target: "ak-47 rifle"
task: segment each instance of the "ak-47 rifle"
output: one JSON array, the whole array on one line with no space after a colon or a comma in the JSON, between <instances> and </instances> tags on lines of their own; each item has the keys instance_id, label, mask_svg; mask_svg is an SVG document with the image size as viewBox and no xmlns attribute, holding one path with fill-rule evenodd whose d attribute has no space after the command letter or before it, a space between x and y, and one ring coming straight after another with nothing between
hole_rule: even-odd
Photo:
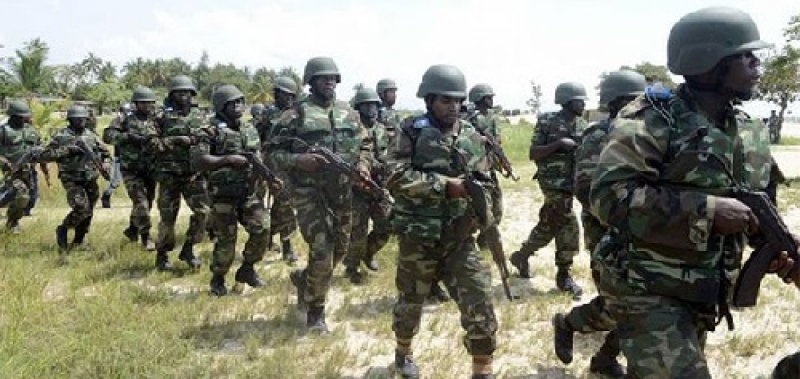
<instances>
[{"instance_id":1,"label":"ak-47 rifle","mask_svg":"<svg viewBox=\"0 0 800 379\"><path fill-rule=\"evenodd\" d=\"M488 152L492 159L498 165L497 169L505 178L509 178L516 182L519 181L519 177L515 175L510 161L507 157L502 148L495 137L478 127L473 128L485 138ZM471 123L474 118L478 116L480 112L476 110L469 111L469 107L465 110L470 113L464 119L464 120Z\"/></svg>"},{"instance_id":2,"label":"ak-47 rifle","mask_svg":"<svg viewBox=\"0 0 800 379\"><path fill-rule=\"evenodd\" d=\"M271 189L278 191L283 191L284 189L283 181L275 175L273 171L268 167L258 155L259 154L251 152L241 153L253 167L256 175L268 183Z\"/></svg>"},{"instance_id":3,"label":"ak-47 rifle","mask_svg":"<svg viewBox=\"0 0 800 379\"><path fill-rule=\"evenodd\" d=\"M102 177L106 180L110 180L111 176L104 166L102 161L98 158L91 147L90 148L84 139L78 138L75 143L75 144L81 151L86 158L87 159L91 160L92 163L99 172Z\"/></svg>"}]
</instances>

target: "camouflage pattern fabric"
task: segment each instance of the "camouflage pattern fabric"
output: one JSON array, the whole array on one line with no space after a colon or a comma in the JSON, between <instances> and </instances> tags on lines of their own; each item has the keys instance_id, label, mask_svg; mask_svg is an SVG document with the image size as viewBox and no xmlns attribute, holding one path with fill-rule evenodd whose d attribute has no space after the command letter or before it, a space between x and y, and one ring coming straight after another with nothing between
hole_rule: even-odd
<instances>
[{"instance_id":1,"label":"camouflage pattern fabric","mask_svg":"<svg viewBox=\"0 0 800 379\"><path fill-rule=\"evenodd\" d=\"M500 236L499 225L503 216L503 209L502 190L500 186L496 171L492 170L491 176L495 184L490 189L490 194L492 198L492 213L495 224L491 226L487 230L481 231L477 238L480 246L487 246L486 240L492 236ZM502 141L501 131L498 125L497 116L493 111L489 110L487 114L479 112L470 120L474 127L481 130L494 137L498 142ZM493 168L496 166L496 162L490 162Z\"/></svg>"},{"instance_id":2,"label":"camouflage pattern fabric","mask_svg":"<svg viewBox=\"0 0 800 379\"><path fill-rule=\"evenodd\" d=\"M558 267L568 268L572 265L574 257L579 252L579 230L577 218L572 208L573 196L570 192L541 188L544 196L544 201L539 213L539 221L522 244L519 251L528 256L547 245L555 238L556 246L555 262Z\"/></svg>"},{"instance_id":3,"label":"camouflage pattern fabric","mask_svg":"<svg viewBox=\"0 0 800 379\"><path fill-rule=\"evenodd\" d=\"M402 121L402 117L395 109L386 107L382 105L379 108L379 114L378 121L387 126L393 128L397 128L401 125Z\"/></svg>"},{"instance_id":4,"label":"camouflage pattern fabric","mask_svg":"<svg viewBox=\"0 0 800 379\"><path fill-rule=\"evenodd\" d=\"M185 114L167 106L155 120L158 127L158 137L151 140L151 148L154 152L155 163L154 168L159 181L158 176L179 175L193 174L195 171L191 164L190 153L190 146L180 143L177 137L191 137L206 124L203 116L197 108L192 108Z\"/></svg>"},{"instance_id":5,"label":"camouflage pattern fabric","mask_svg":"<svg viewBox=\"0 0 800 379\"><path fill-rule=\"evenodd\" d=\"M268 204L270 212L270 231L272 235L279 235L282 241L289 240L297 229L297 224L295 212L292 206L290 191L284 191L273 194L272 204ZM262 150L264 162L280 176L288 185L288 181L284 172L277 167L272 160L270 152L270 141L272 137L274 128L282 112L275 104L267 106L263 114L262 121L256 125L262 142Z\"/></svg>"},{"instance_id":6,"label":"camouflage pattern fabric","mask_svg":"<svg viewBox=\"0 0 800 379\"><path fill-rule=\"evenodd\" d=\"M485 114L481 112L479 112L472 117L470 121L474 127L479 129L494 137L498 141L502 141L501 135L501 131L498 124L497 116L494 111L490 110Z\"/></svg>"},{"instance_id":7,"label":"camouflage pattern fabric","mask_svg":"<svg viewBox=\"0 0 800 379\"><path fill-rule=\"evenodd\" d=\"M714 329L717 317L722 316L727 307L729 287L740 266L746 236L742 233L722 237L711 230L717 196L729 196L733 185L760 191L768 185L771 168L768 130L733 107L727 108L726 125L719 127L701 114L694 112L693 100L682 85L675 95L664 101L641 96L626 106L613 122L613 131L593 177L590 198L593 212L602 221L618 231L600 241L593 258L601 272L600 289L618 323L622 349L628 359L628 373L640 377L709 377L703 351L705 332Z\"/></svg>"},{"instance_id":8,"label":"camouflage pattern fabric","mask_svg":"<svg viewBox=\"0 0 800 379\"><path fill-rule=\"evenodd\" d=\"M574 164L574 151L572 152L556 152L549 156L536 162L538 170L536 175L540 186L543 190L557 190L573 192ZM543 116L538 120L531 143L532 146L543 146L554 142L562 138L570 138L580 144L580 137L587 125L585 120L579 117L575 118L572 122L567 121L564 110Z\"/></svg>"},{"instance_id":9,"label":"camouflage pattern fabric","mask_svg":"<svg viewBox=\"0 0 800 379\"><path fill-rule=\"evenodd\" d=\"M394 308L393 329L398 340L410 340L418 332L423 304L435 278L441 278L458 304L462 325L466 332L463 344L471 355L490 355L495 351L497 323L490 295L490 276L488 267L480 259L473 236L478 227L475 215L466 199L450 199L445 196L447 179L459 176L466 170L488 173L489 167L481 135L465 122L461 122L453 129L439 129L427 115L406 120L390 153L390 176L386 184L396 201L391 224L400 239L396 280L398 300ZM456 154L462 154L467 166L457 163Z\"/></svg>"},{"instance_id":10,"label":"camouflage pattern fabric","mask_svg":"<svg viewBox=\"0 0 800 379\"><path fill-rule=\"evenodd\" d=\"M147 173L137 172L123 171L122 175L124 184L128 195L132 203L129 225L135 226L141 235L147 235L151 228L150 211L151 207L150 194L155 193L156 187L155 179Z\"/></svg>"},{"instance_id":11,"label":"camouflage pattern fabric","mask_svg":"<svg viewBox=\"0 0 800 379\"><path fill-rule=\"evenodd\" d=\"M358 114L344 102L337 101L328 107L318 104L310 98L281 113L272 132L271 149L271 158L278 168L285 171L292 191L292 203L296 211L300 231L309 248L309 259L304 276L306 283L302 301L312 308L324 306L334 267L341 261L348 250L351 227L352 195L352 183L347 177L334 174L323 167L315 172L305 172L296 168L297 157L307 149L301 142L275 140L277 136L294 137L311 145L318 144L334 151L347 161L365 171L369 170L372 153L370 138L365 128L361 125Z\"/></svg>"},{"instance_id":12,"label":"camouflage pattern fabric","mask_svg":"<svg viewBox=\"0 0 800 379\"><path fill-rule=\"evenodd\" d=\"M588 251L592 252L607 228L590 212L589 196L592 176L596 168L600 155L608 140L608 136L611 130L611 120L604 120L592 125L584 131L580 143L575 152L575 165L574 190L575 198L582 204L581 223L584 233L584 246Z\"/></svg>"},{"instance_id":13,"label":"camouflage pattern fabric","mask_svg":"<svg viewBox=\"0 0 800 379\"><path fill-rule=\"evenodd\" d=\"M80 228L84 228L84 233L88 232L93 214L94 208L99 198L99 188L96 179L82 182L65 180L62 179L62 184L65 190L68 204L72 210L66 216L62 223L67 229Z\"/></svg>"},{"instance_id":14,"label":"camouflage pattern fabric","mask_svg":"<svg viewBox=\"0 0 800 379\"><path fill-rule=\"evenodd\" d=\"M214 274L225 275L229 270L234 260L237 236L237 223L242 224L249 237L245 244L243 254L245 262L254 263L261 261L265 252L269 236L269 215L266 211L262 197L258 196L260 188L266 185L256 180L252 168L240 169L226 166L207 172L212 209L211 218L217 237L214 247L210 269ZM252 125L242 123L237 129L214 117L211 122L211 126L198 132L197 137L198 142L191 152L195 155L206 155L221 156L246 153L260 154L260 140L257 129Z\"/></svg>"},{"instance_id":15,"label":"camouflage pattern fabric","mask_svg":"<svg viewBox=\"0 0 800 379\"><path fill-rule=\"evenodd\" d=\"M19 168L13 177L9 175L11 167L3 164L4 179L5 185L15 197L9 204L6 216L6 222L8 226L12 227L17 225L30 201L33 187L31 171L35 169L31 163ZM7 124L0 125L0 157L11 163L17 162L35 146L40 146L41 140L38 131L30 124L25 123L20 129L14 128Z\"/></svg>"},{"instance_id":16,"label":"camouflage pattern fabric","mask_svg":"<svg viewBox=\"0 0 800 379\"><path fill-rule=\"evenodd\" d=\"M57 161L59 172L59 177L62 181L85 182L95 180L100 176L99 172L97 168L93 163L91 159L83 154L73 154L68 150L68 146L75 145L78 140L83 140L99 159L105 162L110 162L111 157L106 147L100 143L99 138L93 131L86 129L79 133L70 128L63 128L56 132L50 141L44 152L40 155L39 159L43 161Z\"/></svg>"}]
</instances>

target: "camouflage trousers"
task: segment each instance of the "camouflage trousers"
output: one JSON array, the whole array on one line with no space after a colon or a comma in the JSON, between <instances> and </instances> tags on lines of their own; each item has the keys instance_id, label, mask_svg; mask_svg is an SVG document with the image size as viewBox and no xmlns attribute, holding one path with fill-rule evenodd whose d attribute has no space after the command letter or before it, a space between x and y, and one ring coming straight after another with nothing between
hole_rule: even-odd
<instances>
[{"instance_id":1,"label":"camouflage trousers","mask_svg":"<svg viewBox=\"0 0 800 379\"><path fill-rule=\"evenodd\" d=\"M154 178L146 173L127 171L122 172L123 182L129 197L132 203L132 207L129 221L130 225L136 227L140 234L148 234L151 227L150 213L151 201L151 197L156 188L156 183Z\"/></svg>"},{"instance_id":2,"label":"camouflage trousers","mask_svg":"<svg viewBox=\"0 0 800 379\"><path fill-rule=\"evenodd\" d=\"M489 187L488 186L492 201L492 208L491 210L495 224L486 229L481 231L478 236L477 239L479 246L488 246L488 242L486 240L489 238L496 238L500 236L499 225L503 216L503 208L502 191L497 180L495 172L492 172L492 176L496 185Z\"/></svg>"},{"instance_id":3,"label":"camouflage trousers","mask_svg":"<svg viewBox=\"0 0 800 379\"><path fill-rule=\"evenodd\" d=\"M470 355L492 355L496 347L496 333L498 326L491 298L491 280L489 267L481 261L473 236L457 238L457 234L446 230L440 240L420 240L414 235L400 235L396 280L398 299L394 307L392 328L398 340L410 340L418 333L424 302L430 291L434 279L440 277L459 307L461 324L466 332L463 343Z\"/></svg>"},{"instance_id":4,"label":"camouflage trousers","mask_svg":"<svg viewBox=\"0 0 800 379\"><path fill-rule=\"evenodd\" d=\"M158 227L158 235L155 248L159 251L169 251L174 249L176 243L175 226L182 196L192 211L189 226L186 233L186 242L191 243L198 243L202 241L210 211L206 180L201 176L192 177L188 176L169 175L157 178L158 182L158 196L157 203L160 215L160 221Z\"/></svg>"},{"instance_id":5,"label":"camouflage trousers","mask_svg":"<svg viewBox=\"0 0 800 379\"><path fill-rule=\"evenodd\" d=\"M606 299L606 306L617 323L617 328L621 349L627 360L628 378L712 378L703 352L709 327L714 325L714 319L708 315L701 314L689 303L679 299L635 290L614 271L599 263L596 281L600 294Z\"/></svg>"},{"instance_id":6,"label":"camouflage trousers","mask_svg":"<svg viewBox=\"0 0 800 379\"><path fill-rule=\"evenodd\" d=\"M348 267L358 267L362 261L373 256L385 246L391 235L391 227L388 217L379 205L364 198L363 196L355 195L353 198L352 227L350 238L350 248L344 259L344 265ZM370 220L372 220L372 230L369 230Z\"/></svg>"},{"instance_id":7,"label":"camouflage trousers","mask_svg":"<svg viewBox=\"0 0 800 379\"><path fill-rule=\"evenodd\" d=\"M296 187L293 192L292 201L297 214L297 219L300 231L309 248L308 264L304 271L306 283L303 295L303 302L310 307L321 307L325 305L327 294L330 287L334 268L341 262L349 247L350 231L352 227L352 191L346 187L339 192L334 190L311 187Z\"/></svg>"},{"instance_id":8,"label":"camouflage trousers","mask_svg":"<svg viewBox=\"0 0 800 379\"><path fill-rule=\"evenodd\" d=\"M82 233L88 232L93 215L93 210L99 198L99 188L96 179L87 181L61 181L65 190L68 204L72 208L63 220L62 225L69 229L80 229Z\"/></svg>"},{"instance_id":9,"label":"camouflage trousers","mask_svg":"<svg viewBox=\"0 0 800 379\"><path fill-rule=\"evenodd\" d=\"M573 211L573 196L570 192L542 188L544 202L539 212L539 221L520 248L520 252L528 256L532 255L537 251L547 245L555 238L556 246L555 263L560 268L568 268L572 266L574 256L579 252L579 230L577 218Z\"/></svg>"},{"instance_id":10,"label":"camouflage trousers","mask_svg":"<svg viewBox=\"0 0 800 379\"><path fill-rule=\"evenodd\" d=\"M294 209L292 206L291 194L287 191L275 192L270 209L270 229L271 235L278 234L282 240L289 240L297 228L297 223Z\"/></svg>"},{"instance_id":11,"label":"camouflage trousers","mask_svg":"<svg viewBox=\"0 0 800 379\"><path fill-rule=\"evenodd\" d=\"M19 175L21 176L6 181L5 189L7 190L6 196L11 196L12 198L8 203L7 218L6 222L9 227L16 226L21 218L23 217L25 208L27 207L31 199L31 184L30 180L26 180L26 175ZM26 173L29 171L23 171Z\"/></svg>"},{"instance_id":12,"label":"camouflage trousers","mask_svg":"<svg viewBox=\"0 0 800 379\"><path fill-rule=\"evenodd\" d=\"M243 252L243 258L245 262L254 263L261 261L265 253L269 236L269 215L264 206L263 199L252 192L244 198L212 198L211 217L213 228L218 235L214 245L212 260L210 267L211 272L215 274L224 275L228 272L234 260L236 247L238 224L242 225L249 236L245 244Z\"/></svg>"},{"instance_id":13,"label":"camouflage trousers","mask_svg":"<svg viewBox=\"0 0 800 379\"><path fill-rule=\"evenodd\" d=\"M591 253L602 237L605 233L607 228L593 215L592 215L585 206L581 213L581 226L583 227L584 241L585 248Z\"/></svg>"}]
</instances>

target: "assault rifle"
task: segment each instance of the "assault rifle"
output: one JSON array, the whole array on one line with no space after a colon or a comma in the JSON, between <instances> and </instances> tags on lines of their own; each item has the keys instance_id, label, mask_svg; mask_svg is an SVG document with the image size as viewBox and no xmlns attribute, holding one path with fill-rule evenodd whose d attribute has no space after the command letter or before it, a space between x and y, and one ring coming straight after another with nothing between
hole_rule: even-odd
<instances>
[{"instance_id":1,"label":"assault rifle","mask_svg":"<svg viewBox=\"0 0 800 379\"><path fill-rule=\"evenodd\" d=\"M273 171L268 167L258 155L257 153L249 152L240 154L244 156L253 167L256 175L257 176L267 182L271 188L279 192L284 190L283 181L275 175Z\"/></svg>"},{"instance_id":2,"label":"assault rifle","mask_svg":"<svg viewBox=\"0 0 800 379\"><path fill-rule=\"evenodd\" d=\"M91 147L90 148L84 139L78 138L75 143L75 144L81 151L86 159L89 159L98 171L103 178L110 181L111 176L104 166L102 161L98 158Z\"/></svg>"},{"instance_id":3,"label":"assault rifle","mask_svg":"<svg viewBox=\"0 0 800 379\"><path fill-rule=\"evenodd\" d=\"M486 140L486 145L487 145L489 154L498 165L498 170L504 177L509 178L516 182L519 181L519 177L515 175L510 161L505 154L502 148L494 137L485 131L477 127L475 128Z\"/></svg>"},{"instance_id":4,"label":"assault rifle","mask_svg":"<svg viewBox=\"0 0 800 379\"><path fill-rule=\"evenodd\" d=\"M782 252L787 252L790 258L794 260L794 270L800 269L800 256L797 251L798 245L766 193L746 190L735 190L734 197L749 207L757 215L760 230L766 240L751 255L742 268L734 287L732 305L736 307L751 307L756 305L761 281L767 272L770 264Z\"/></svg>"}]
</instances>

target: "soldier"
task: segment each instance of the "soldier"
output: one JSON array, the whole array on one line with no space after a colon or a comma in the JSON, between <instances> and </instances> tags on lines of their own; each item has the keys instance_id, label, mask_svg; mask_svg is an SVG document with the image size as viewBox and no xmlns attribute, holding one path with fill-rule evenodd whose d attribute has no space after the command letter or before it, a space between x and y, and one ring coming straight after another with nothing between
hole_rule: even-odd
<instances>
[{"instance_id":1,"label":"soldier","mask_svg":"<svg viewBox=\"0 0 800 379\"><path fill-rule=\"evenodd\" d=\"M242 254L244 259L235 276L236 283L245 283L253 287L262 287L264 283L254 270L254 265L263 258L269 236L269 216L265 209L262 196L258 196L257 187L265 184L256 180L253 168L243 153L260 154L260 140L257 129L251 124L244 123L241 119L244 109L244 96L238 88L232 85L222 85L212 94L212 101L215 114L211 121L211 126L198 132L198 142L193 152L193 157L196 167L207 174L209 182L209 191L212 203L212 220L217 235L210 267L212 274L209 291L212 296L226 296L225 276L233 263L235 253L237 236L237 222L242 224L249 235Z\"/></svg>"},{"instance_id":2,"label":"soldier","mask_svg":"<svg viewBox=\"0 0 800 379\"><path fill-rule=\"evenodd\" d=\"M298 91L296 83L291 77L281 76L275 79L273 86L273 94L275 102L263 110L262 122L258 127L261 138L264 160L272 169L278 169L270 157L269 142L275 126L282 112L292 107ZM297 228L297 224L294 210L292 206L290 192L285 191L277 191L273 197L270 207L270 231L272 235L279 235L283 260L291 264L299 260L291 245L291 238Z\"/></svg>"},{"instance_id":3,"label":"soldier","mask_svg":"<svg viewBox=\"0 0 800 379\"><path fill-rule=\"evenodd\" d=\"M380 204L369 200L365 194L359 192L357 186L354 190L353 203L353 217L350 244L350 249L344 260L347 275L353 284L361 284L364 276L359 270L362 260L371 271L378 271L378 265L375 259L375 255L387 242L390 236L390 228L388 216L390 210L386 208L386 204ZM381 184L386 180L386 169L387 149L394 140L396 129L378 121L378 107L380 103L380 99L375 91L369 88L359 89L352 101L353 106L359 113L361 122L367 129L372 142L373 158L371 164L371 176L376 183ZM372 231L368 229L372 219Z\"/></svg>"},{"instance_id":4,"label":"soldier","mask_svg":"<svg viewBox=\"0 0 800 379\"><path fill-rule=\"evenodd\" d=\"M622 108L643 92L647 84L643 75L633 71L623 70L610 73L600 84L600 104L608 107L609 119L593 124L584 131L580 144L575 153L575 196L582 205L581 219L584 230L585 246L591 253L605 232L607 228L589 212L590 205L588 200L592 176L601 152L608 140L608 136L611 131L611 122ZM625 377L624 368L617 362L616 357L620 351L615 322L605 305L606 301L603 296L597 296L586 304L574 307L565 315L558 312L553 319L555 350L556 354L562 362L569 364L573 357L573 336L574 332L587 333L599 331L610 331L600 349L591 359L590 372L616 378ZM592 270L595 282L599 280L597 271Z\"/></svg>"},{"instance_id":5,"label":"soldier","mask_svg":"<svg viewBox=\"0 0 800 379\"><path fill-rule=\"evenodd\" d=\"M570 272L574 257L579 249L578 220L572 209L573 197L574 151L580 140L580 136L587 125L582 116L585 107L586 93L585 88L579 83L566 82L558 85L555 94L556 103L563 107L560 111L543 117L538 120L528 156L538 165L537 179L545 200L539 212L539 221L519 250L511 255L510 261L518 270L521 277L530 278L528 258L555 238L556 242L555 262L557 267L556 283L559 290L571 293L577 300L582 294L582 289L572 278Z\"/></svg>"},{"instance_id":6,"label":"soldier","mask_svg":"<svg viewBox=\"0 0 800 379\"><path fill-rule=\"evenodd\" d=\"M181 195L192 211L190 218L185 240L178 258L185 262L193 269L200 267L201 261L195 257L193 246L203 240L208 216L210 212L206 180L192 165L190 154L190 148L196 141L194 137L198 129L203 127L205 121L197 108L192 106L192 97L198 93L190 77L183 75L177 75L171 79L168 89L168 95L164 103L163 113L156 119L160 134L153 140L155 144L155 176L158 183L158 205L160 216L156 246L156 268L162 272L172 268L168 258L168 252L174 248L176 243L175 224L180 206Z\"/></svg>"},{"instance_id":7,"label":"soldier","mask_svg":"<svg viewBox=\"0 0 800 379\"><path fill-rule=\"evenodd\" d=\"M379 115L378 120L383 123L397 128L401 121L399 113L393 108L396 101L397 86L395 81L389 78L385 78L378 81L376 85L376 91L381 101L378 112Z\"/></svg>"},{"instance_id":8,"label":"soldier","mask_svg":"<svg viewBox=\"0 0 800 379\"><path fill-rule=\"evenodd\" d=\"M761 40L757 26L749 15L737 9L726 7L710 7L687 14L672 26L667 44L668 68L685 79L674 93L665 91L647 93L627 105L612 123L613 131L594 172L590 195L592 211L600 221L612 228L594 249L593 260L599 276L598 288L618 326L621 348L627 359L629 377L652 377L711 378L703 351L708 331L713 331L719 320L726 318L731 328L729 293L731 280L740 267L744 245L757 239L759 226L754 211L730 195L730 189L737 187L760 191L767 186L771 170L768 132L760 122L751 119L733 106L734 99L749 100L760 75L760 59L752 52L770 46ZM771 265L782 279L800 285L800 269L791 270L794 262L783 255Z\"/></svg>"},{"instance_id":9,"label":"soldier","mask_svg":"<svg viewBox=\"0 0 800 379\"><path fill-rule=\"evenodd\" d=\"M5 227L6 231L17 234L21 232L19 222L31 200L32 176L36 175L34 167L31 163L41 151L41 139L39 133L30 123L31 111L25 102L17 100L11 100L8 105L7 111L8 119L6 124L0 125L0 159L4 175L4 186L6 190L4 202L8 202L8 208Z\"/></svg>"},{"instance_id":10,"label":"soldier","mask_svg":"<svg viewBox=\"0 0 800 379\"><path fill-rule=\"evenodd\" d=\"M433 65L425 73L416 96L424 99L427 111L423 116L410 118L403 122L395 144L390 151L390 175L387 186L396 201L392 223L399 240L397 275L398 300L394 308L392 326L396 339L395 364L403 378L419 378L419 370L412 357L412 340L419 328L424 300L435 277L441 277L458 304L462 325L465 330L464 345L472 358L473 378L492 378L492 358L496 345L497 323L490 294L490 275L487 267L480 259L473 236L477 223L467 198L468 194L462 174L476 171L488 174L489 167L482 136L459 117L460 104L467 97L465 77L458 68L448 65Z\"/></svg>"},{"instance_id":11,"label":"soldier","mask_svg":"<svg viewBox=\"0 0 800 379\"><path fill-rule=\"evenodd\" d=\"M68 241L68 229L74 229L72 247L79 247L83 245L91 224L94 207L99 197L99 191L97 180L101 168L105 170L110 161L110 155L106 148L100 143L99 138L87 125L89 118L89 113L85 107L78 105L71 105L67 111L68 127L61 129L54 135L46 148L39 157L41 161L54 161L58 162L59 177L66 192L67 200L71 210L56 229L56 239L60 252L64 253L70 248ZM90 151L85 152L77 145L82 142ZM98 167L94 162L102 162L102 166Z\"/></svg>"},{"instance_id":12,"label":"soldier","mask_svg":"<svg viewBox=\"0 0 800 379\"><path fill-rule=\"evenodd\" d=\"M250 107L251 121L251 125L255 127L256 126L262 123L263 119L263 114L265 110L265 106L260 103L255 103Z\"/></svg>"},{"instance_id":13,"label":"soldier","mask_svg":"<svg viewBox=\"0 0 800 379\"><path fill-rule=\"evenodd\" d=\"M366 130L360 125L358 115L346 103L335 100L335 87L342 79L335 63L330 57L315 57L308 61L304 70L304 83L310 85L311 94L303 101L282 113L277 125L280 144L274 145L271 154L278 167L287 171L292 191L292 199L302 235L309 247L309 257L306 269L293 271L290 277L298 292L298 302L302 308L307 308L307 326L310 331L324 333L328 331L325 319L324 308L334 269L348 251L352 204L352 181L347 177L325 167L330 164L324 156L308 151L309 146L318 145L329 148L347 162L357 167L363 178L369 177L370 143Z\"/></svg>"},{"instance_id":14,"label":"soldier","mask_svg":"<svg viewBox=\"0 0 800 379\"><path fill-rule=\"evenodd\" d=\"M782 123L782 119L778 116L775 110L771 110L771 114L767 122L768 127L770 134L771 142L775 144L780 143L780 135Z\"/></svg>"},{"instance_id":15,"label":"soldier","mask_svg":"<svg viewBox=\"0 0 800 379\"><path fill-rule=\"evenodd\" d=\"M111 197L113 193L123 181L122 174L120 170L119 155L119 150L115 147L114 149L111 179L101 195L100 201L103 208L111 208ZM117 117L112 122L112 123L116 120L124 120L132 111L130 103L123 103L120 107ZM152 197L150 201L152 204Z\"/></svg>"},{"instance_id":16,"label":"soldier","mask_svg":"<svg viewBox=\"0 0 800 379\"><path fill-rule=\"evenodd\" d=\"M119 170L132 204L128 227L122 232L132 243L140 239L143 247L148 251L154 251L155 247L150 238L151 221L150 223L151 194L155 193L156 183L151 171L154 163L151 141L159 135L155 123L155 109L156 95L152 90L146 87L138 87L133 92L131 101L134 105L134 111L121 118L117 118L104 130L103 141L108 144L113 144L118 155L115 159L119 164Z\"/></svg>"}]
</instances>

